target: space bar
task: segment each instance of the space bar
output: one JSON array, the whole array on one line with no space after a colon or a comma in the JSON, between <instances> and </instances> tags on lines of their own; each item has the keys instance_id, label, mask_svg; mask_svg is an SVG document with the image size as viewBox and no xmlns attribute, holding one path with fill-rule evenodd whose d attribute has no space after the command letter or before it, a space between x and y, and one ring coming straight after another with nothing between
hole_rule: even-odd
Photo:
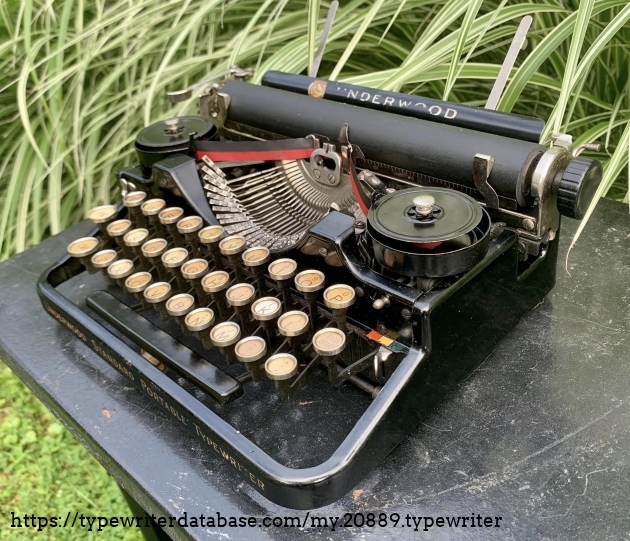
<instances>
[{"instance_id":1,"label":"space bar","mask_svg":"<svg viewBox=\"0 0 630 541\"><path fill-rule=\"evenodd\" d=\"M216 366L201 357L110 294L104 291L98 291L91 294L87 299L87 306L133 342L209 394L222 405L237 398L243 394L242 386L237 380Z\"/></svg>"}]
</instances>

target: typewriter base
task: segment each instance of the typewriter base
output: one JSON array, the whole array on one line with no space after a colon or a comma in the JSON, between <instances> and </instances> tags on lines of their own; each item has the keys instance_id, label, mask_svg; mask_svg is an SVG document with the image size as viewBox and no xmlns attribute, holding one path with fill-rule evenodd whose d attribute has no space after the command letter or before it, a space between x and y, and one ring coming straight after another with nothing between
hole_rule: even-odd
<instances>
[{"instance_id":1,"label":"typewriter base","mask_svg":"<svg viewBox=\"0 0 630 541\"><path fill-rule=\"evenodd\" d=\"M625 360L630 335L627 320L627 301L622 293L630 279L630 241L624 233L630 225L625 205L603 200L569 259L571 276L564 271L564 256L576 224L566 222L557 269L561 276L549 299L524 318L486 361L432 412L423 424L349 494L317 515L343 517L344 513L391 513L438 516L478 512L495 513L505 518L500 533L514 538L619 539L627 533L626 513L630 414L626 404L630 379ZM123 377L39 308L35 287L37 276L56 259L69 241L89 231L84 223L0 265L0 283L5 291L0 326L0 357L149 513L161 516L214 512L234 516L306 516L306 512L290 512L269 502L235 476L231 467L208 452L182 428L174 424L166 412L123 381ZM310 539L315 533L334 539L413 539L419 532L390 526L386 528L326 528L286 529L268 528L220 530L243 539ZM216 531L175 527L168 533L178 539L216 539ZM486 539L489 533L482 529L459 528L441 535ZM611 272L601 273L602 261L607 263Z\"/></svg>"},{"instance_id":2,"label":"typewriter base","mask_svg":"<svg viewBox=\"0 0 630 541\"><path fill-rule=\"evenodd\" d=\"M273 502L296 509L310 509L323 506L335 501L352 488L407 436L449 391L485 359L502 337L514 327L523 314L541 302L554 285L558 238L550 244L547 255L527 277L519 280L516 274L518 263L517 239L512 233L505 232L491 242L487 256L464 277L445 290L430 292L415 302L412 321L419 326L414 332L422 337L417 347L411 348L387 383L328 459L316 465L297 469L280 463L170 378L148 363L124 341L98 323L50 284L59 285L67 279L68 257L43 274L37 287L45 310L113 366L131 383L171 414L173 420L185 427L211 451L223 457L247 482ZM275 427L273 434L282 435L282 428Z\"/></svg>"}]
</instances>

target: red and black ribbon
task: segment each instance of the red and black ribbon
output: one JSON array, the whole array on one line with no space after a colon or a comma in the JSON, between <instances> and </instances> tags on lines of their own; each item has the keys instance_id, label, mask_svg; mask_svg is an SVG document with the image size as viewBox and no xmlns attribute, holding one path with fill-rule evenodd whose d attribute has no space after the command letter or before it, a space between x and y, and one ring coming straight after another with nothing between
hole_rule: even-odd
<instances>
[{"instance_id":1,"label":"red and black ribbon","mask_svg":"<svg viewBox=\"0 0 630 541\"><path fill-rule=\"evenodd\" d=\"M196 141L197 160L206 156L215 162L263 161L286 160L308 159L315 148L315 140L309 138L291 139L260 141Z\"/></svg>"},{"instance_id":2,"label":"red and black ribbon","mask_svg":"<svg viewBox=\"0 0 630 541\"><path fill-rule=\"evenodd\" d=\"M315 147L315 140L308 138L290 139L259 141L195 141L197 159L201 159L206 156L216 163L231 162L290 160L309 159ZM349 174L353 192L362 211L366 216L371 205L371 199L361 187L358 181L351 148L349 144Z\"/></svg>"}]
</instances>

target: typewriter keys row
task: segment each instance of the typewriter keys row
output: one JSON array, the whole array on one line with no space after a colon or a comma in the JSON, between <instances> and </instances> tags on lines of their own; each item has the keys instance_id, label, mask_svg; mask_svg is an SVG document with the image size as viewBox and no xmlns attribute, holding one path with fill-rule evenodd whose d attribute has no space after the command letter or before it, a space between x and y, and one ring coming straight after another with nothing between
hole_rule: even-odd
<instances>
[{"instance_id":1,"label":"typewriter keys row","mask_svg":"<svg viewBox=\"0 0 630 541\"><path fill-rule=\"evenodd\" d=\"M337 364L337 357L346 349L347 337L346 312L355 302L356 293L350 285L336 284L326 287L326 276L319 270L309 269L298 272L298 263L289 257L271 261L270 249L258 246L248 247L245 237L238 235L227 236L223 226L212 225L203 227L203 220L197 216L186 216L180 207L167 207L164 200L128 197L126 205L130 212L129 219L110 219L107 225L108 237L116 243L118 251L103 247L93 239L82 245L78 240L72 249L73 255L90 258L93 269L101 269L111 283L122 286L139 300L144 308L154 308L164 319L175 318L184 331L197 337L205 348L219 348L229 363L240 362L254 381L265 377L274 381L283 400L292 395L313 368L322 363L328 370L331 383L338 384L349 378ZM336 326L317 330L322 318L318 311L318 299L331 311ZM117 218L113 207L92 214L94 218ZM133 220L131 209L138 209L146 222ZM276 282L277 297L267 284L268 278ZM292 286L302 295L302 301L292 296ZM231 272L222 269L222 258L226 258ZM304 311L296 309L296 302L305 305ZM166 237L154 236L161 230ZM133 260L141 264L135 269Z\"/></svg>"}]
</instances>

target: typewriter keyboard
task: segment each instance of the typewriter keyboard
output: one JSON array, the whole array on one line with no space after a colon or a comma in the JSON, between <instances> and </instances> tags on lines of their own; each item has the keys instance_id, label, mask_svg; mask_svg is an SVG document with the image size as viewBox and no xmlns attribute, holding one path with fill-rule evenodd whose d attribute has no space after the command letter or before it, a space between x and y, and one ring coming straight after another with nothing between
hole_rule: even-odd
<instances>
[{"instance_id":1,"label":"typewriter keyboard","mask_svg":"<svg viewBox=\"0 0 630 541\"><path fill-rule=\"evenodd\" d=\"M374 399L395 366L383 367L380 361L388 359L389 355L377 355L384 345L397 345L402 352L405 345L387 336L387 330L376 324L362 322L361 311L375 312L373 299L365 298L364 291L344 268L327 265L323 258L298 252L275 256L264 246L249 246L244 236L227 234L221 225L206 226L200 217L186 214L182 207L168 206L163 199L148 199L144 192L131 192L124 197L128 217L119 220L115 207L107 205L92 209L88 216L100 229L100 236L77 239L68 246L68 255L81 261L91 275L100 273L109 286L106 291L96 291L88 297L87 306L142 349L144 358L162 370L171 370L224 405L239 398L251 382L269 381L280 401L289 401L317 371L333 387L350 384ZM208 370L216 365L219 372Z\"/></svg>"}]
</instances>

